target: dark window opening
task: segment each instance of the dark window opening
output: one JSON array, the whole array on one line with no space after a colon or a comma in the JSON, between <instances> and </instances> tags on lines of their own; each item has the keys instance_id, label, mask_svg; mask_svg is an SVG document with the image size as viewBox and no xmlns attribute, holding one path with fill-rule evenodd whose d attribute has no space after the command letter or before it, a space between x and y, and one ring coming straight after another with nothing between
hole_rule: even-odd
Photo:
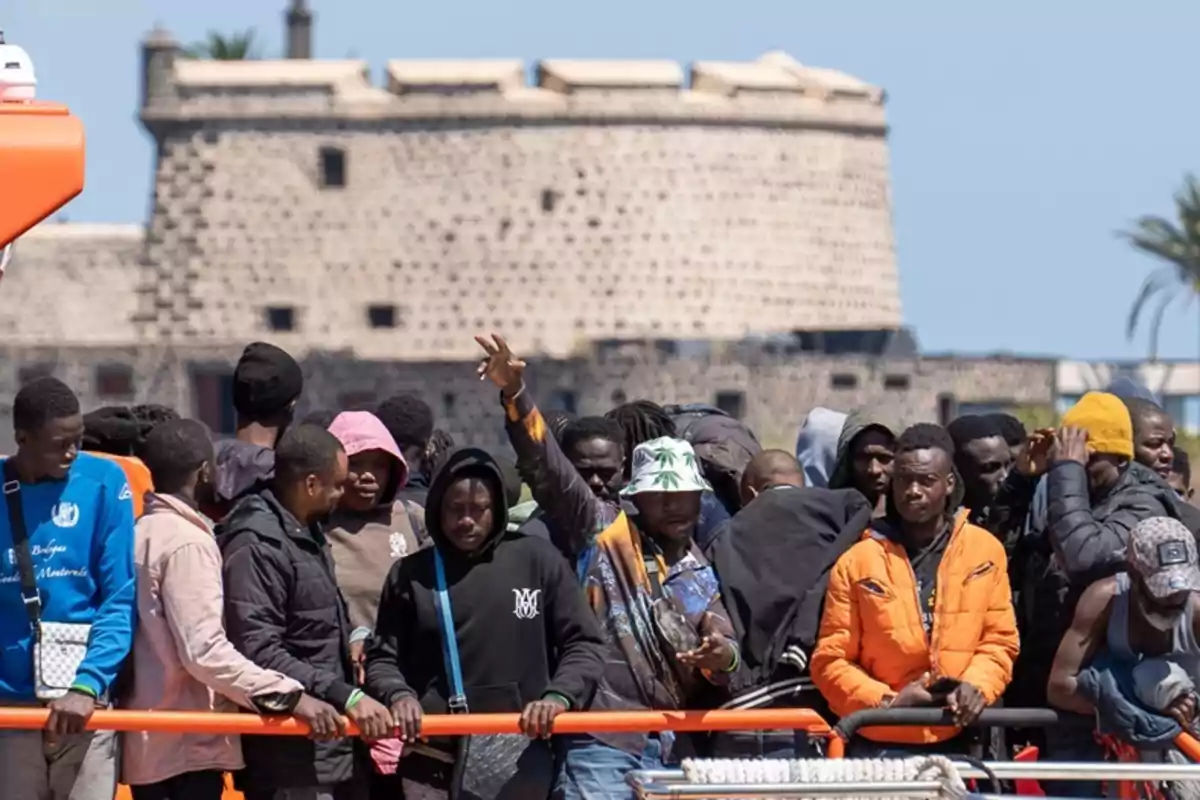
<instances>
[{"instance_id":1,"label":"dark window opening","mask_svg":"<svg viewBox=\"0 0 1200 800\"><path fill-rule=\"evenodd\" d=\"M674 340L659 339L654 342L656 350L662 355L668 357L674 357L678 355L678 343Z\"/></svg>"},{"instance_id":2,"label":"dark window opening","mask_svg":"<svg viewBox=\"0 0 1200 800\"><path fill-rule=\"evenodd\" d=\"M832 389L843 390L851 390L857 388L858 384L858 379L857 375L846 373L836 373L831 376L830 382Z\"/></svg>"},{"instance_id":3,"label":"dark window opening","mask_svg":"<svg viewBox=\"0 0 1200 800\"><path fill-rule=\"evenodd\" d=\"M236 412L233 405L233 376L231 372L213 369L193 368L191 377L194 402L195 417L218 435L232 435L236 430Z\"/></svg>"},{"instance_id":4,"label":"dark window opening","mask_svg":"<svg viewBox=\"0 0 1200 800\"><path fill-rule=\"evenodd\" d=\"M742 419L745 412L745 392L735 391L716 392L714 405L721 410L730 416L736 419Z\"/></svg>"},{"instance_id":5,"label":"dark window opening","mask_svg":"<svg viewBox=\"0 0 1200 800\"><path fill-rule=\"evenodd\" d=\"M959 415L958 403L955 395L948 393L938 394L937 401L937 415L939 424L945 426Z\"/></svg>"},{"instance_id":6,"label":"dark window opening","mask_svg":"<svg viewBox=\"0 0 1200 800\"><path fill-rule=\"evenodd\" d=\"M453 417L455 413L457 398L456 394L452 392L444 392L441 399L442 405L443 415L447 417Z\"/></svg>"},{"instance_id":7,"label":"dark window opening","mask_svg":"<svg viewBox=\"0 0 1200 800\"><path fill-rule=\"evenodd\" d=\"M578 400L576 392L568 389L559 389L554 392L551 398L548 408L555 410L560 410L572 415L577 414Z\"/></svg>"},{"instance_id":8,"label":"dark window opening","mask_svg":"<svg viewBox=\"0 0 1200 800\"><path fill-rule=\"evenodd\" d=\"M544 189L541 195L541 207L543 212L548 213L553 211L557 203L558 197L558 193L552 189Z\"/></svg>"},{"instance_id":9,"label":"dark window opening","mask_svg":"<svg viewBox=\"0 0 1200 800\"><path fill-rule=\"evenodd\" d=\"M279 306L275 307L268 307L266 310L267 326L273 331L291 331L295 329L295 315L294 308L290 306Z\"/></svg>"},{"instance_id":10,"label":"dark window opening","mask_svg":"<svg viewBox=\"0 0 1200 800\"><path fill-rule=\"evenodd\" d=\"M319 156L322 188L342 188L346 186L347 179L346 170L346 156L344 150L334 147L322 147L319 151Z\"/></svg>"},{"instance_id":11,"label":"dark window opening","mask_svg":"<svg viewBox=\"0 0 1200 800\"><path fill-rule=\"evenodd\" d=\"M369 306L367 311L368 321L371 328L396 328L397 308L393 305L379 304Z\"/></svg>"},{"instance_id":12,"label":"dark window opening","mask_svg":"<svg viewBox=\"0 0 1200 800\"><path fill-rule=\"evenodd\" d=\"M131 398L135 395L134 380L134 371L131 366L122 364L108 364L97 366L95 374L96 391L99 396L107 398Z\"/></svg>"},{"instance_id":13,"label":"dark window opening","mask_svg":"<svg viewBox=\"0 0 1200 800\"><path fill-rule=\"evenodd\" d=\"M911 378L909 375L895 374L893 375L885 375L884 380L884 388L890 390L908 390L911 385Z\"/></svg>"},{"instance_id":14,"label":"dark window opening","mask_svg":"<svg viewBox=\"0 0 1200 800\"><path fill-rule=\"evenodd\" d=\"M18 375L20 384L24 385L40 378L52 376L54 373L54 366L50 364L36 364L24 367L20 367Z\"/></svg>"}]
</instances>

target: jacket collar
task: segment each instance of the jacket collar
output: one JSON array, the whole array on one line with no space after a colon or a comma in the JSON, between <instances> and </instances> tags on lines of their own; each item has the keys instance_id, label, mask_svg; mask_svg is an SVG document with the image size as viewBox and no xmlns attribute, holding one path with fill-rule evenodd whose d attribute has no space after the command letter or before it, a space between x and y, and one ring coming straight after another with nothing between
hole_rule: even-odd
<instances>
[{"instance_id":1,"label":"jacket collar","mask_svg":"<svg viewBox=\"0 0 1200 800\"><path fill-rule=\"evenodd\" d=\"M305 526L289 511L282 504L270 489L264 489L259 496L276 517L279 523L279 531L257 531L261 534L265 533L269 536L281 534L300 542L314 543L320 546L324 544L324 537L318 525Z\"/></svg>"},{"instance_id":2,"label":"jacket collar","mask_svg":"<svg viewBox=\"0 0 1200 800\"><path fill-rule=\"evenodd\" d=\"M212 521L180 499L170 495L151 492L146 494L143 516L148 516L152 514L174 514L182 518L211 535L214 528Z\"/></svg>"},{"instance_id":3,"label":"jacket collar","mask_svg":"<svg viewBox=\"0 0 1200 800\"><path fill-rule=\"evenodd\" d=\"M887 518L881 518L873 521L862 536L862 540L873 540L883 542L890 542L899 547L900 543L899 531L891 525ZM947 541L948 545L969 522L970 510L965 508L960 508L956 513L953 519L950 535Z\"/></svg>"}]
</instances>

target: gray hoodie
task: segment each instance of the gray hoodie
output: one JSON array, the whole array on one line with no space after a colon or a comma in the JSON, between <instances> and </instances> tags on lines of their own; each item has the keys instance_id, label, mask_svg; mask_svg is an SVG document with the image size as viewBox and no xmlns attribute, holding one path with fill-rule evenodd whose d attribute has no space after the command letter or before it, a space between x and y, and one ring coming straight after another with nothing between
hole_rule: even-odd
<instances>
[{"instance_id":1,"label":"gray hoodie","mask_svg":"<svg viewBox=\"0 0 1200 800\"><path fill-rule=\"evenodd\" d=\"M847 418L847 414L822 407L817 407L812 409L806 417L800 429L796 444L796 458L804 469L806 485L812 488L827 488L831 474L837 464L839 439Z\"/></svg>"}]
</instances>

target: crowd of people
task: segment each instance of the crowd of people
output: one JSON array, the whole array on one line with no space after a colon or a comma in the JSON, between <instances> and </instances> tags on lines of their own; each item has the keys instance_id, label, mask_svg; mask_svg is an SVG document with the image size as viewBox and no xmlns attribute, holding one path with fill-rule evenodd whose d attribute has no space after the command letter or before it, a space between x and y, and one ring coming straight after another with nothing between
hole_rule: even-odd
<instances>
[{"instance_id":1,"label":"crowd of people","mask_svg":"<svg viewBox=\"0 0 1200 800\"><path fill-rule=\"evenodd\" d=\"M218 800L231 773L248 800L631 798L625 775L690 756L821 758L821 742L789 730L688 734L619 732L554 735L554 719L564 711L806 707L835 719L863 709L931 707L948 711L942 726L865 728L848 744L851 756L1013 749L1035 742L1050 759L1099 760L1113 747L1163 756L1176 734L1194 725L1200 664L1198 509L1191 507L1190 468L1169 415L1136 385L1085 394L1054 429L1028 431L1011 415L983 415L903 426L869 409L809 411L792 452L765 448L743 423L710 406L631 401L595 418L539 409L525 384L525 364L501 337L481 338L480 380L492 391L515 458L451 440L417 396L393 396L371 410L329 410L297 418L304 377L293 357L266 342L248 345L234 372L235 437L216 441L204 424L157 405L83 411L72 389L52 376L26 383L12 402L17 450L3 462L5 512L0 521L0 705L49 707L46 729L0 731L0 773L12 800L112 800L121 781L137 800ZM88 731L91 714L105 708L294 715L312 727L308 736ZM1089 725L984 737L972 727L984 708L999 705L1052 708L1100 721L1100 740ZM523 736L423 737L425 714L518 712ZM1057 793L1088 795L1099 789L1075 782Z\"/></svg>"}]
</instances>

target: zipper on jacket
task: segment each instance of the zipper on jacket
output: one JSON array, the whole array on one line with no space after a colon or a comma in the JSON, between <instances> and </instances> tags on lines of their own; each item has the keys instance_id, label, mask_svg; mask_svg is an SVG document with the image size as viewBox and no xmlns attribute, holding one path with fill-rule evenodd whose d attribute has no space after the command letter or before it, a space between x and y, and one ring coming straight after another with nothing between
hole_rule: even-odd
<instances>
[{"instance_id":1,"label":"zipper on jacket","mask_svg":"<svg viewBox=\"0 0 1200 800\"><path fill-rule=\"evenodd\" d=\"M947 560L961 527L967 525L967 521L963 520L961 526L958 515L953 515L951 519L951 530L946 545L946 549L940 562L935 577L934 606L931 610L933 618L931 626L932 631L930 645L930 657L931 667L936 672L937 666L938 616L936 610L936 605L941 597L941 590L944 583L943 574Z\"/></svg>"}]
</instances>

